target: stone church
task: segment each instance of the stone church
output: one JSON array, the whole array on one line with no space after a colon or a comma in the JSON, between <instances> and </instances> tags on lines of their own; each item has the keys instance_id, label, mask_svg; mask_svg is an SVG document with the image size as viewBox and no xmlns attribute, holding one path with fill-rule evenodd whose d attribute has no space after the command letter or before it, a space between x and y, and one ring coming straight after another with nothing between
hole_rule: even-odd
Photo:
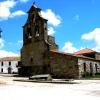
<instances>
[{"instance_id":1,"label":"stone church","mask_svg":"<svg viewBox=\"0 0 100 100\"><path fill-rule=\"evenodd\" d=\"M51 36L48 35L48 29L47 20L42 17L41 14L41 9L37 7L33 4L29 10L28 13L28 17L26 22L24 26L23 27L23 46L21 50L21 60L18 65L18 70L19 75L28 76L42 74L50 74L55 78L79 78L83 77L87 75L94 75L98 73L100 73L100 53L94 51L87 48L79 51L73 54L65 53L61 52L58 50L58 46L55 42L55 38Z\"/></svg>"}]
</instances>

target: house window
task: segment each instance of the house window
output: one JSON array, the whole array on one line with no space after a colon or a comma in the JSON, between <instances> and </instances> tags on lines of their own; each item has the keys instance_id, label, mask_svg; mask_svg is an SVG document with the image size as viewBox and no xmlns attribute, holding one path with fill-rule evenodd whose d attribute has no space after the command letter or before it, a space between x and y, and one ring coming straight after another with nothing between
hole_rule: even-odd
<instances>
[{"instance_id":1,"label":"house window","mask_svg":"<svg viewBox=\"0 0 100 100\"><path fill-rule=\"evenodd\" d=\"M1 72L3 73L3 68L1 68Z\"/></svg>"},{"instance_id":2,"label":"house window","mask_svg":"<svg viewBox=\"0 0 100 100\"><path fill-rule=\"evenodd\" d=\"M98 65L96 64L95 63L96 74L98 72L97 69L98 69Z\"/></svg>"},{"instance_id":3,"label":"house window","mask_svg":"<svg viewBox=\"0 0 100 100\"><path fill-rule=\"evenodd\" d=\"M84 68L84 72L86 72L86 63L83 63Z\"/></svg>"},{"instance_id":4,"label":"house window","mask_svg":"<svg viewBox=\"0 0 100 100\"><path fill-rule=\"evenodd\" d=\"M11 62L9 62L9 66L11 66Z\"/></svg>"},{"instance_id":5,"label":"house window","mask_svg":"<svg viewBox=\"0 0 100 100\"><path fill-rule=\"evenodd\" d=\"M90 64L90 76L92 76L93 72L93 67L91 62Z\"/></svg>"},{"instance_id":6,"label":"house window","mask_svg":"<svg viewBox=\"0 0 100 100\"><path fill-rule=\"evenodd\" d=\"M3 62L1 62L1 66L3 66Z\"/></svg>"},{"instance_id":7,"label":"house window","mask_svg":"<svg viewBox=\"0 0 100 100\"><path fill-rule=\"evenodd\" d=\"M83 63L83 77L86 77L86 63Z\"/></svg>"}]
</instances>

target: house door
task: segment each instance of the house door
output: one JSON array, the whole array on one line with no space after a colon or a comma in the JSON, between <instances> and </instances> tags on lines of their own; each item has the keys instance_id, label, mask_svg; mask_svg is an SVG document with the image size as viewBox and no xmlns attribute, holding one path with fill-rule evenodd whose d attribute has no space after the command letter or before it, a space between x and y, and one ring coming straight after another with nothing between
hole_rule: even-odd
<instances>
[{"instance_id":1,"label":"house door","mask_svg":"<svg viewBox=\"0 0 100 100\"><path fill-rule=\"evenodd\" d=\"M12 73L11 69L12 71L11 67L8 67L8 74L11 74Z\"/></svg>"}]
</instances>

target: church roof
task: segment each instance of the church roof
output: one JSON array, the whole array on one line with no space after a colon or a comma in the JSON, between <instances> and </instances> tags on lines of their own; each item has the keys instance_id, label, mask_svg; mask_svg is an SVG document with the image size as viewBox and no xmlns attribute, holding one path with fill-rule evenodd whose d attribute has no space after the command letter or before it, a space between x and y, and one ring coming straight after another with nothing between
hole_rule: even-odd
<instances>
[{"instance_id":1,"label":"church roof","mask_svg":"<svg viewBox=\"0 0 100 100\"><path fill-rule=\"evenodd\" d=\"M5 58L0 58L0 61L20 61L20 57L3 57Z\"/></svg>"},{"instance_id":2,"label":"church roof","mask_svg":"<svg viewBox=\"0 0 100 100\"><path fill-rule=\"evenodd\" d=\"M99 60L92 58L84 56L80 54L76 54L68 53L57 51L51 50L50 52L56 53L62 55L66 56L70 56L79 58L92 60L95 61L100 61L100 60ZM96 52L90 49L90 51L92 51L93 53L97 53ZM83 52L85 50L84 48ZM81 53L83 53L82 51ZM88 53L90 53L89 51ZM80 51L81 51L81 50L80 49Z\"/></svg>"},{"instance_id":3,"label":"church roof","mask_svg":"<svg viewBox=\"0 0 100 100\"><path fill-rule=\"evenodd\" d=\"M79 55L91 53L95 53L97 52L93 50L88 48L84 48L86 49L83 49L74 53L74 54Z\"/></svg>"}]
</instances>

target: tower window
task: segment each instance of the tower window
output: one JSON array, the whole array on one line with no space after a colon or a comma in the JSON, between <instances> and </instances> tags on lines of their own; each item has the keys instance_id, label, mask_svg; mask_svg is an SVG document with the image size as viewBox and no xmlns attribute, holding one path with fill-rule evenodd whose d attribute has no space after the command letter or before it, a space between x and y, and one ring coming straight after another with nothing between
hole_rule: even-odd
<instances>
[{"instance_id":1,"label":"tower window","mask_svg":"<svg viewBox=\"0 0 100 100\"><path fill-rule=\"evenodd\" d=\"M35 29L35 37L39 37L39 26L36 26Z\"/></svg>"},{"instance_id":2,"label":"tower window","mask_svg":"<svg viewBox=\"0 0 100 100\"><path fill-rule=\"evenodd\" d=\"M47 29L47 25L48 24L44 23L44 28Z\"/></svg>"},{"instance_id":3,"label":"tower window","mask_svg":"<svg viewBox=\"0 0 100 100\"><path fill-rule=\"evenodd\" d=\"M34 22L35 21L34 14L32 16L32 21Z\"/></svg>"},{"instance_id":4,"label":"tower window","mask_svg":"<svg viewBox=\"0 0 100 100\"><path fill-rule=\"evenodd\" d=\"M37 30L35 37L39 37L39 34Z\"/></svg>"},{"instance_id":5,"label":"tower window","mask_svg":"<svg viewBox=\"0 0 100 100\"><path fill-rule=\"evenodd\" d=\"M33 58L30 59L31 63L33 62Z\"/></svg>"},{"instance_id":6,"label":"tower window","mask_svg":"<svg viewBox=\"0 0 100 100\"><path fill-rule=\"evenodd\" d=\"M31 29L29 26L27 29L28 38L31 39L32 38L32 34Z\"/></svg>"}]
</instances>

